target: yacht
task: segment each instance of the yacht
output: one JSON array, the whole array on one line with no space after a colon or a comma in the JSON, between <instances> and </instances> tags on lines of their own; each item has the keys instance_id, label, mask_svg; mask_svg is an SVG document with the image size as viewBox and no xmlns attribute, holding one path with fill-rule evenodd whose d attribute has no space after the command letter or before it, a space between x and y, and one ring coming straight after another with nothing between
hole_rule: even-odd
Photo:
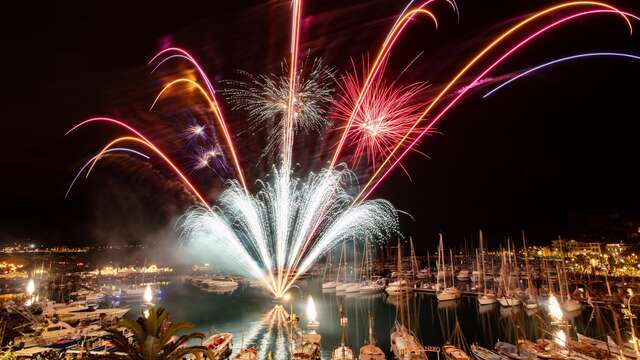
<instances>
[{"instance_id":1,"label":"yacht","mask_svg":"<svg viewBox=\"0 0 640 360\"><path fill-rule=\"evenodd\" d=\"M458 347L451 345L444 345L442 348L442 352L443 352L446 359L449 360L471 360L471 357L465 352Z\"/></svg>"},{"instance_id":2,"label":"yacht","mask_svg":"<svg viewBox=\"0 0 640 360\"><path fill-rule=\"evenodd\" d=\"M390 295L395 295L410 292L413 290L408 281L402 279L400 280L394 281L390 283L389 284L386 288L385 291Z\"/></svg>"},{"instance_id":3,"label":"yacht","mask_svg":"<svg viewBox=\"0 0 640 360\"><path fill-rule=\"evenodd\" d=\"M411 332L402 325L397 322L390 336L391 340L391 349L396 359L401 360L429 360L425 352L424 348Z\"/></svg>"},{"instance_id":4,"label":"yacht","mask_svg":"<svg viewBox=\"0 0 640 360\"><path fill-rule=\"evenodd\" d=\"M470 271L465 269L461 269L458 274L456 278L460 281L469 281L471 276L470 273Z\"/></svg>"},{"instance_id":5,"label":"yacht","mask_svg":"<svg viewBox=\"0 0 640 360\"><path fill-rule=\"evenodd\" d=\"M231 278L225 279L217 278L219 279L210 279L203 282L203 285L209 288L220 289L228 289L235 288L239 286L239 283L232 279Z\"/></svg>"},{"instance_id":6,"label":"yacht","mask_svg":"<svg viewBox=\"0 0 640 360\"><path fill-rule=\"evenodd\" d=\"M523 246L525 258L525 268L527 283L526 299L525 304L526 309L533 310L538 308L538 303L537 296L536 292L533 287L533 279L531 275L532 272L529 266L528 255L525 234L523 229L522 234Z\"/></svg>"},{"instance_id":7,"label":"yacht","mask_svg":"<svg viewBox=\"0 0 640 360\"><path fill-rule=\"evenodd\" d=\"M231 354L232 342L233 335L230 333L219 333L211 336L202 343L202 346L206 347L212 354L214 360L225 359Z\"/></svg>"},{"instance_id":8,"label":"yacht","mask_svg":"<svg viewBox=\"0 0 640 360\"><path fill-rule=\"evenodd\" d=\"M397 270L398 278L394 281L388 284L385 290L389 295L395 295L412 292L413 289L411 285L402 275L402 256L401 258L402 251L402 247L398 238L397 249Z\"/></svg>"},{"instance_id":9,"label":"yacht","mask_svg":"<svg viewBox=\"0 0 640 360\"><path fill-rule=\"evenodd\" d=\"M43 313L49 317L58 319L68 323L74 324L81 321L98 321L96 320L116 321L122 318L129 310L129 308L117 308L97 309L91 306L83 305L82 303L60 304L51 304L51 303L44 307L43 308Z\"/></svg>"},{"instance_id":10,"label":"yacht","mask_svg":"<svg viewBox=\"0 0 640 360\"><path fill-rule=\"evenodd\" d=\"M92 325L85 327L74 328L66 322L62 321L54 322L48 319L47 322L41 325L36 325L32 326L33 332L26 332L14 339L14 344L23 344L23 347L41 346L56 347L66 347L80 340L82 337L99 330L102 326L98 325Z\"/></svg>"},{"instance_id":11,"label":"yacht","mask_svg":"<svg viewBox=\"0 0 640 360\"><path fill-rule=\"evenodd\" d=\"M481 273L483 285L483 293L478 296L478 303L481 305L488 305L493 304L497 302L496 295L494 292L488 289L487 277L485 269L484 253L483 242L483 234L482 230L479 231L480 251L480 261ZM493 271L493 265L490 270Z\"/></svg>"},{"instance_id":12,"label":"yacht","mask_svg":"<svg viewBox=\"0 0 640 360\"><path fill-rule=\"evenodd\" d=\"M450 249L451 265L451 286L447 288L447 277L443 277L443 285L442 289L436 292L436 296L438 301L447 301L456 300L461 298L461 294L460 290L455 287L453 273L453 255ZM446 268L444 258L444 254L443 237L441 232L439 235L439 244L440 242L438 268Z\"/></svg>"},{"instance_id":13,"label":"yacht","mask_svg":"<svg viewBox=\"0 0 640 360\"><path fill-rule=\"evenodd\" d=\"M372 322L372 318L370 312L368 315L368 332L369 336L368 339L368 343L361 347L360 350L358 360L386 360L386 357L382 349L376 346L373 334Z\"/></svg>"},{"instance_id":14,"label":"yacht","mask_svg":"<svg viewBox=\"0 0 640 360\"><path fill-rule=\"evenodd\" d=\"M472 354L479 360L505 360L505 357L502 356L490 350L480 346L475 343L471 345L470 349Z\"/></svg>"},{"instance_id":15,"label":"yacht","mask_svg":"<svg viewBox=\"0 0 640 360\"><path fill-rule=\"evenodd\" d=\"M354 360L355 356L353 351L350 347L346 345L346 327L348 322L347 318L344 312L341 304L339 308L340 315L339 322L341 330L341 340L340 345L332 352L331 359L334 360Z\"/></svg>"},{"instance_id":16,"label":"yacht","mask_svg":"<svg viewBox=\"0 0 640 360\"><path fill-rule=\"evenodd\" d=\"M386 287L385 283L383 279L379 279L377 280L371 280L367 281L360 286L360 293L367 294L379 293L384 292Z\"/></svg>"},{"instance_id":17,"label":"yacht","mask_svg":"<svg viewBox=\"0 0 640 360\"><path fill-rule=\"evenodd\" d=\"M437 300L440 301L447 301L460 299L461 295L460 291L456 288L452 287L450 287L436 293Z\"/></svg>"},{"instance_id":18,"label":"yacht","mask_svg":"<svg viewBox=\"0 0 640 360\"><path fill-rule=\"evenodd\" d=\"M335 289L337 285L337 282L335 281L330 281L322 283L322 289Z\"/></svg>"},{"instance_id":19,"label":"yacht","mask_svg":"<svg viewBox=\"0 0 640 360\"><path fill-rule=\"evenodd\" d=\"M507 295L498 298L498 302L499 302L501 306L506 307L518 306L522 303L521 302L520 300L514 297Z\"/></svg>"}]
</instances>

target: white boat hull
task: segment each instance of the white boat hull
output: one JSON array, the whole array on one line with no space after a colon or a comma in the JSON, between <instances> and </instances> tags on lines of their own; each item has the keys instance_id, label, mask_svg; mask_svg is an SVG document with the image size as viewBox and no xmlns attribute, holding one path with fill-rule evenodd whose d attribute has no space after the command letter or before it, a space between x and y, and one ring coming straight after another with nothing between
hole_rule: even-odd
<instances>
[{"instance_id":1,"label":"white boat hull","mask_svg":"<svg viewBox=\"0 0 640 360\"><path fill-rule=\"evenodd\" d=\"M322 284L322 289L335 289L337 285L338 284L334 281L329 281L331 282L326 282Z\"/></svg>"},{"instance_id":2,"label":"white boat hull","mask_svg":"<svg viewBox=\"0 0 640 360\"><path fill-rule=\"evenodd\" d=\"M484 295L480 295L482 296L478 296L478 303L481 305L487 305L494 304L498 301L497 300L495 296Z\"/></svg>"},{"instance_id":3,"label":"white boat hull","mask_svg":"<svg viewBox=\"0 0 640 360\"><path fill-rule=\"evenodd\" d=\"M522 303L521 302L519 299L514 298L500 297L498 300L501 306L507 307L518 306Z\"/></svg>"},{"instance_id":4,"label":"white boat hull","mask_svg":"<svg viewBox=\"0 0 640 360\"><path fill-rule=\"evenodd\" d=\"M448 288L441 292L438 292L436 295L438 301L449 301L456 300L460 298L461 298L461 294L459 290L450 288Z\"/></svg>"}]
</instances>

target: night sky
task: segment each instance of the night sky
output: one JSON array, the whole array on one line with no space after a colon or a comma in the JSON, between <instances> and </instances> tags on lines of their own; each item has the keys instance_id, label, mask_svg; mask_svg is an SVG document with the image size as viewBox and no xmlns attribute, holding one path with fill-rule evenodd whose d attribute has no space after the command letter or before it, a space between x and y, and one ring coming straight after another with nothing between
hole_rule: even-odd
<instances>
[{"instance_id":1,"label":"night sky","mask_svg":"<svg viewBox=\"0 0 640 360\"><path fill-rule=\"evenodd\" d=\"M87 181L81 181L65 201L65 189L79 167L112 137L123 133L103 125L65 136L65 132L77 122L94 115L116 115L145 129L168 149L173 144L172 135L185 120L147 111L162 83L146 64L158 50L173 44L192 50L215 82L234 77L239 68L255 73L277 72L288 48L288 5L286 1L218 1L196 2L156 1L97 1L44 3L23 2L0 22L3 38L2 55L3 105L0 109L0 161L2 168L0 242L30 240L46 244L76 244L175 241L174 222L193 203L157 161L104 161ZM581 238L615 237L610 233L624 221L640 219L638 84L640 77L640 61L602 58L581 60L552 67L520 81L489 98L481 98L489 86L475 90L437 125L438 133L424 139L419 149L430 157L413 154L404 162L412 180L398 170L373 196L389 199L396 207L413 215L414 221L403 215L402 232L415 238L421 249L433 246L436 233L442 230L450 243L461 243L464 238L476 240L478 228L484 229L493 245L526 229L532 242L545 243L559 235ZM434 91L493 36L523 16L554 2L514 0L496 1L459 0L460 19L443 3L432 7L441 22L436 32L428 21L417 21L400 43L388 66L391 76L422 52L406 79L410 81L428 81ZM373 53L405 4L402 0L344 1L309 0L305 4L301 52L310 58L321 57L338 70L350 70L350 59ZM621 51L640 55L640 35L630 35L622 19L611 14L586 17L548 34L495 70L492 76L507 74L559 57L590 51ZM324 159L311 156L320 145L302 139L296 159L303 169L317 169ZM221 184L209 175L189 173L214 201ZM260 142L238 139L245 164L254 164ZM624 10L640 13L640 5L632 1L613 1ZM242 113L230 115L233 130L244 127ZM171 154L182 164L188 164L189 154L175 150ZM252 180L265 172L249 165ZM176 72L187 67L174 65Z\"/></svg>"}]
</instances>

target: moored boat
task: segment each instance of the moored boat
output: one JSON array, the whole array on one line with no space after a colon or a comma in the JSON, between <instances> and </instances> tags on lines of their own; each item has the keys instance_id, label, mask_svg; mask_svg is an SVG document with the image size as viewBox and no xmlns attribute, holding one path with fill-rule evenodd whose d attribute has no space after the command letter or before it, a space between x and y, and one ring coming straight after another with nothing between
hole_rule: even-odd
<instances>
[{"instance_id":1,"label":"moored boat","mask_svg":"<svg viewBox=\"0 0 640 360\"><path fill-rule=\"evenodd\" d=\"M442 347L442 351L446 359L451 360L471 360L471 357L465 352L458 347L451 345L445 345Z\"/></svg>"},{"instance_id":2,"label":"moored boat","mask_svg":"<svg viewBox=\"0 0 640 360\"><path fill-rule=\"evenodd\" d=\"M244 348L239 351L234 357L234 359L239 360L257 360L257 351L255 347L250 347L248 348Z\"/></svg>"},{"instance_id":3,"label":"moored boat","mask_svg":"<svg viewBox=\"0 0 640 360\"><path fill-rule=\"evenodd\" d=\"M369 312L368 317L368 343L361 347L359 351L359 360L385 360L386 357L383 351L376 345L373 333L372 318L371 314Z\"/></svg>"},{"instance_id":4,"label":"moored boat","mask_svg":"<svg viewBox=\"0 0 640 360\"><path fill-rule=\"evenodd\" d=\"M497 353L485 348L478 345L474 343L470 346L470 350L474 357L479 360L505 360L509 358L507 358Z\"/></svg>"},{"instance_id":5,"label":"moored boat","mask_svg":"<svg viewBox=\"0 0 640 360\"><path fill-rule=\"evenodd\" d=\"M59 321L55 322L48 320L43 324L31 325L33 331L24 333L14 339L14 344L22 345L23 347L42 346L60 348L64 348L76 342L83 337L100 329L100 325L91 325L84 327L79 327L75 328L64 321Z\"/></svg>"},{"instance_id":6,"label":"moored boat","mask_svg":"<svg viewBox=\"0 0 640 360\"><path fill-rule=\"evenodd\" d=\"M520 300L512 296L506 295L507 296L502 296L498 298L498 301L502 307L509 307L518 306L522 303Z\"/></svg>"},{"instance_id":7,"label":"moored boat","mask_svg":"<svg viewBox=\"0 0 640 360\"><path fill-rule=\"evenodd\" d=\"M231 353L232 341L233 335L230 333L219 333L211 336L204 341L202 345L208 348L212 353L214 357L214 360L224 359L228 357Z\"/></svg>"},{"instance_id":8,"label":"moored boat","mask_svg":"<svg viewBox=\"0 0 640 360\"><path fill-rule=\"evenodd\" d=\"M461 293L459 289L452 287L450 287L436 293L437 300L440 301L447 301L456 300L461 298Z\"/></svg>"},{"instance_id":9,"label":"moored boat","mask_svg":"<svg viewBox=\"0 0 640 360\"><path fill-rule=\"evenodd\" d=\"M538 357L530 353L524 351L520 351L520 349L514 345L509 343L498 341L495 346L496 351L500 354L510 359L517 360L538 360Z\"/></svg>"},{"instance_id":10,"label":"moored boat","mask_svg":"<svg viewBox=\"0 0 640 360\"><path fill-rule=\"evenodd\" d=\"M396 359L401 360L428 360L424 348L418 341L412 333L402 325L397 322L391 335L391 349Z\"/></svg>"}]
</instances>

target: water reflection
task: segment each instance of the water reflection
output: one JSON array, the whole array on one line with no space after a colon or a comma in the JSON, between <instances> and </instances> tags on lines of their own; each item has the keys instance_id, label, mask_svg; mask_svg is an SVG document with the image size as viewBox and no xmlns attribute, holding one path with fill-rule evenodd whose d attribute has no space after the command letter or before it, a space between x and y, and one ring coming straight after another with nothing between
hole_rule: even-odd
<instances>
[{"instance_id":1,"label":"water reflection","mask_svg":"<svg viewBox=\"0 0 640 360\"><path fill-rule=\"evenodd\" d=\"M399 310L403 305L407 312L406 324L424 345L440 346L455 335L457 323L467 343L476 342L491 349L498 339L514 342L517 334L533 339L537 338L544 322L548 320L543 306L538 312L526 312L519 308L506 308L495 305L479 305L474 297L464 297L459 300L439 303L433 294L420 293L401 298L384 294L343 294L321 289L320 284L310 280L308 286L293 289L289 303L274 302L260 290L242 286L229 294L209 293L179 282L172 284L164 289L159 305L166 307L174 320L192 321L197 326L196 330L206 332L210 330L230 332L234 334L234 353L242 347L255 346L260 359L266 359L268 352L275 359L288 359L290 333L289 318L292 311L300 318L299 323L306 333L308 321L306 311L308 296L314 296L318 325L316 330L321 336L321 357L327 359L331 357L331 351L340 345L339 306L343 306L348 322L345 343L356 351L367 342L368 334L368 312L373 316L372 326L378 346L390 356L390 331L400 315ZM585 312L571 321L582 330L588 322L589 312ZM140 314L134 303L130 315L134 317Z\"/></svg>"}]
</instances>

